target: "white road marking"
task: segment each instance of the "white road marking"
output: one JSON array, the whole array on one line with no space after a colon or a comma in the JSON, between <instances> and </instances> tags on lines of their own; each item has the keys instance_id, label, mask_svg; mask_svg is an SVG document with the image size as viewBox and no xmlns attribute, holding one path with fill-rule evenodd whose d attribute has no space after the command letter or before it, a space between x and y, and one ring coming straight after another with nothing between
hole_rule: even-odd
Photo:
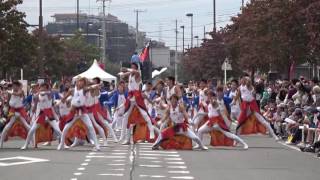
<instances>
[{"instance_id":1,"label":"white road marking","mask_svg":"<svg viewBox=\"0 0 320 180\"><path fill-rule=\"evenodd\" d=\"M186 169L188 167L184 166L168 166L168 168L171 168L176 169L174 168L179 169Z\"/></svg>"},{"instance_id":2,"label":"white road marking","mask_svg":"<svg viewBox=\"0 0 320 180\"><path fill-rule=\"evenodd\" d=\"M178 154L153 154L141 153L138 155L143 156L158 156L173 157L180 157L180 155Z\"/></svg>"},{"instance_id":3,"label":"white road marking","mask_svg":"<svg viewBox=\"0 0 320 180\"><path fill-rule=\"evenodd\" d=\"M105 153L97 152L90 152L89 155L103 155Z\"/></svg>"},{"instance_id":4,"label":"white road marking","mask_svg":"<svg viewBox=\"0 0 320 180\"><path fill-rule=\"evenodd\" d=\"M113 155L126 155L128 153L110 153Z\"/></svg>"},{"instance_id":5,"label":"white road marking","mask_svg":"<svg viewBox=\"0 0 320 180\"><path fill-rule=\"evenodd\" d=\"M89 164L87 163L82 163L81 166L87 166Z\"/></svg>"},{"instance_id":6,"label":"white road marking","mask_svg":"<svg viewBox=\"0 0 320 180\"><path fill-rule=\"evenodd\" d=\"M181 165L186 163L184 162L167 162L167 164L180 164Z\"/></svg>"},{"instance_id":7,"label":"white road marking","mask_svg":"<svg viewBox=\"0 0 320 180\"><path fill-rule=\"evenodd\" d=\"M81 167L76 170L82 171L86 169L83 167Z\"/></svg>"},{"instance_id":8,"label":"white road marking","mask_svg":"<svg viewBox=\"0 0 320 180\"><path fill-rule=\"evenodd\" d=\"M159 165L138 165L141 167L145 167L156 168L160 168L164 166Z\"/></svg>"},{"instance_id":9,"label":"white road marking","mask_svg":"<svg viewBox=\"0 0 320 180\"><path fill-rule=\"evenodd\" d=\"M4 166L4 167L8 166L12 166L25 164L36 163L42 162L46 162L50 161L48 159L44 159L29 157L19 156L15 156L17 157L2 158L0 159L0 166ZM22 160L19 162L1 162L2 161L7 161L9 160Z\"/></svg>"},{"instance_id":10,"label":"white road marking","mask_svg":"<svg viewBox=\"0 0 320 180\"><path fill-rule=\"evenodd\" d=\"M285 144L284 142L278 142L281 144L287 147L297 151L299 151L301 150L297 147Z\"/></svg>"},{"instance_id":11,"label":"white road marking","mask_svg":"<svg viewBox=\"0 0 320 180\"><path fill-rule=\"evenodd\" d=\"M93 156L88 155L88 156L85 157L89 158L126 158L126 156Z\"/></svg>"},{"instance_id":12,"label":"white road marking","mask_svg":"<svg viewBox=\"0 0 320 180\"><path fill-rule=\"evenodd\" d=\"M108 169L106 170L115 171L124 171L126 169L122 168L114 169L116 168L112 169Z\"/></svg>"},{"instance_id":13,"label":"white road marking","mask_svg":"<svg viewBox=\"0 0 320 180\"><path fill-rule=\"evenodd\" d=\"M145 178L164 178L167 176L159 175L140 175L140 177Z\"/></svg>"},{"instance_id":14,"label":"white road marking","mask_svg":"<svg viewBox=\"0 0 320 180\"><path fill-rule=\"evenodd\" d=\"M85 162L90 162L92 160L90 159L85 159Z\"/></svg>"},{"instance_id":15,"label":"white road marking","mask_svg":"<svg viewBox=\"0 0 320 180\"><path fill-rule=\"evenodd\" d=\"M123 176L123 174L97 174L100 176Z\"/></svg>"},{"instance_id":16,"label":"white road marking","mask_svg":"<svg viewBox=\"0 0 320 180\"><path fill-rule=\"evenodd\" d=\"M194 177L190 176L179 176L175 177L169 177L172 179L194 179Z\"/></svg>"},{"instance_id":17,"label":"white road marking","mask_svg":"<svg viewBox=\"0 0 320 180\"><path fill-rule=\"evenodd\" d=\"M191 172L187 171L168 171L168 173L173 174L188 174Z\"/></svg>"},{"instance_id":18,"label":"white road marking","mask_svg":"<svg viewBox=\"0 0 320 180\"><path fill-rule=\"evenodd\" d=\"M106 165L113 166L124 166L126 164L108 164Z\"/></svg>"},{"instance_id":19,"label":"white road marking","mask_svg":"<svg viewBox=\"0 0 320 180\"><path fill-rule=\"evenodd\" d=\"M179 152L173 151L152 151L140 150L139 153L156 153L171 154L176 154Z\"/></svg>"},{"instance_id":20,"label":"white road marking","mask_svg":"<svg viewBox=\"0 0 320 180\"><path fill-rule=\"evenodd\" d=\"M182 158L165 158L166 161L182 161Z\"/></svg>"},{"instance_id":21,"label":"white road marking","mask_svg":"<svg viewBox=\"0 0 320 180\"><path fill-rule=\"evenodd\" d=\"M111 151L118 152L127 152L129 150L116 149Z\"/></svg>"},{"instance_id":22,"label":"white road marking","mask_svg":"<svg viewBox=\"0 0 320 180\"><path fill-rule=\"evenodd\" d=\"M156 160L160 158L156 157L139 157L141 159L143 159Z\"/></svg>"},{"instance_id":23,"label":"white road marking","mask_svg":"<svg viewBox=\"0 0 320 180\"><path fill-rule=\"evenodd\" d=\"M77 180L77 178L72 178L69 180Z\"/></svg>"},{"instance_id":24,"label":"white road marking","mask_svg":"<svg viewBox=\"0 0 320 180\"><path fill-rule=\"evenodd\" d=\"M76 176L79 176L83 174L79 172L77 172L73 174Z\"/></svg>"},{"instance_id":25,"label":"white road marking","mask_svg":"<svg viewBox=\"0 0 320 180\"><path fill-rule=\"evenodd\" d=\"M151 147L140 147L141 150L151 150L153 148Z\"/></svg>"}]
</instances>

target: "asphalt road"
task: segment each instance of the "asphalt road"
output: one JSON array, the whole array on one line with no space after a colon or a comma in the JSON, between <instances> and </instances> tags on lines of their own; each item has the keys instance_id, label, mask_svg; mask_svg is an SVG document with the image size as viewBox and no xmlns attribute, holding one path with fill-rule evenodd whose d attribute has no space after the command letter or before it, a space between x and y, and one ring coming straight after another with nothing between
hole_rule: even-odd
<instances>
[{"instance_id":1,"label":"asphalt road","mask_svg":"<svg viewBox=\"0 0 320 180\"><path fill-rule=\"evenodd\" d=\"M19 140L13 140L4 144L4 149L0 149L0 180L18 180L22 179L29 180L96 180L104 179L113 180L157 179L162 180L176 179L219 180L304 180L314 180L320 178L320 160L311 154L303 153L281 144L266 136L251 136L244 138L249 145L249 150L242 150L241 147L225 148L211 148L207 151L151 151L151 144L145 143L127 146L116 144L110 141L109 147L103 147L101 152L91 152L92 147L87 145L70 150L56 151L56 142L50 147L41 146L37 149L31 149L23 151L18 148L23 145L23 141Z\"/></svg>"}]
</instances>

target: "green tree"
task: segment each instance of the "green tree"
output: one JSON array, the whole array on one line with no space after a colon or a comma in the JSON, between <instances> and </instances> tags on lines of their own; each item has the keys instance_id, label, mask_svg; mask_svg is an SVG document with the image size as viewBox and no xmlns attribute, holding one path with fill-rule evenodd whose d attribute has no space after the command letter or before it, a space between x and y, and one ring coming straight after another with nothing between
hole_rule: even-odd
<instances>
[{"instance_id":1,"label":"green tree","mask_svg":"<svg viewBox=\"0 0 320 180\"><path fill-rule=\"evenodd\" d=\"M22 0L9 0L7 1L0 1L0 52L1 72L2 78L6 78L10 77L15 78L20 75L19 70L20 68L24 68L32 59L35 55L36 51L36 47L33 42L31 35L28 33L27 28L28 24L24 21L25 14L17 10L16 6L22 3Z\"/></svg>"}]
</instances>

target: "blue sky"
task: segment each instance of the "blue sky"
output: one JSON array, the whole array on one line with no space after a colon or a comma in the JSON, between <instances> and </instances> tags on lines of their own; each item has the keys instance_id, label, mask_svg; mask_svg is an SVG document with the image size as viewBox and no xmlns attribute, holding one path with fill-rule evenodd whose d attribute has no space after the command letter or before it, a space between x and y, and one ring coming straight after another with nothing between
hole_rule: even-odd
<instances>
[{"instance_id":1,"label":"blue sky","mask_svg":"<svg viewBox=\"0 0 320 180\"><path fill-rule=\"evenodd\" d=\"M213 25L213 15L212 0L113 0L110 4L110 13L116 16L121 20L128 23L130 25L135 26L135 18L134 9L146 10L145 12L140 14L140 30L147 32L148 37L157 40L162 39L168 46L173 47L175 44L175 33L173 29L175 28L175 19L178 19L178 26L185 25L186 27L186 45L190 43L190 20L184 15L187 13L194 13L194 36L198 35L202 40L204 25L207 30L212 29ZM43 7L44 23L46 24L53 21L52 15L56 13L76 13L76 0L43 0ZM222 27L229 23L230 16L235 15L239 12L241 4L241 0L216 0L217 8L217 28ZM24 0L24 3L18 7L20 10L25 12L27 16L26 19L29 24L38 24L38 0ZM94 14L101 12L101 2L96 2L96 0L80 0L80 11L85 13ZM181 49L182 43L182 35L180 28L178 45Z\"/></svg>"}]
</instances>

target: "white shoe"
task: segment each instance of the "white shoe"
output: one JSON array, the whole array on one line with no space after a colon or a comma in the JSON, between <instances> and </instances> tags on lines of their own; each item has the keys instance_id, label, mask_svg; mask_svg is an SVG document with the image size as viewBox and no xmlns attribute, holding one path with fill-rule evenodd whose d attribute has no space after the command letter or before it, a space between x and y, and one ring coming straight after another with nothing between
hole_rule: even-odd
<instances>
[{"instance_id":1,"label":"white shoe","mask_svg":"<svg viewBox=\"0 0 320 180\"><path fill-rule=\"evenodd\" d=\"M276 137L275 140L277 142L281 140L279 137Z\"/></svg>"},{"instance_id":2,"label":"white shoe","mask_svg":"<svg viewBox=\"0 0 320 180\"><path fill-rule=\"evenodd\" d=\"M244 144L243 147L243 149L247 150L249 148L247 144Z\"/></svg>"},{"instance_id":3,"label":"white shoe","mask_svg":"<svg viewBox=\"0 0 320 180\"><path fill-rule=\"evenodd\" d=\"M57 148L57 150L63 150L64 147L63 144L60 143Z\"/></svg>"},{"instance_id":4,"label":"white shoe","mask_svg":"<svg viewBox=\"0 0 320 180\"><path fill-rule=\"evenodd\" d=\"M25 150L29 148L28 147L27 145L23 145L25 146L21 147L21 150Z\"/></svg>"},{"instance_id":5,"label":"white shoe","mask_svg":"<svg viewBox=\"0 0 320 180\"><path fill-rule=\"evenodd\" d=\"M204 146L203 147L202 145L201 150L208 150L208 147Z\"/></svg>"},{"instance_id":6,"label":"white shoe","mask_svg":"<svg viewBox=\"0 0 320 180\"><path fill-rule=\"evenodd\" d=\"M94 147L92 150L92 151L97 152L97 151L101 151L100 147Z\"/></svg>"},{"instance_id":7,"label":"white shoe","mask_svg":"<svg viewBox=\"0 0 320 180\"><path fill-rule=\"evenodd\" d=\"M114 142L117 143L120 141L116 138L113 138Z\"/></svg>"},{"instance_id":8,"label":"white shoe","mask_svg":"<svg viewBox=\"0 0 320 180\"><path fill-rule=\"evenodd\" d=\"M123 142L122 145L130 145L130 140L127 140Z\"/></svg>"},{"instance_id":9,"label":"white shoe","mask_svg":"<svg viewBox=\"0 0 320 180\"><path fill-rule=\"evenodd\" d=\"M46 142L41 145L45 146L51 146L51 142Z\"/></svg>"},{"instance_id":10,"label":"white shoe","mask_svg":"<svg viewBox=\"0 0 320 180\"><path fill-rule=\"evenodd\" d=\"M154 129L153 127L152 130L150 132L150 139L154 139L155 138Z\"/></svg>"},{"instance_id":11,"label":"white shoe","mask_svg":"<svg viewBox=\"0 0 320 180\"><path fill-rule=\"evenodd\" d=\"M106 141L105 140L102 146L106 147L107 145L108 147L108 142Z\"/></svg>"},{"instance_id":12,"label":"white shoe","mask_svg":"<svg viewBox=\"0 0 320 180\"><path fill-rule=\"evenodd\" d=\"M199 149L200 147L198 144L194 146L193 149Z\"/></svg>"},{"instance_id":13,"label":"white shoe","mask_svg":"<svg viewBox=\"0 0 320 180\"><path fill-rule=\"evenodd\" d=\"M93 140L91 138L90 140L90 144L94 145L95 144Z\"/></svg>"}]
</instances>

